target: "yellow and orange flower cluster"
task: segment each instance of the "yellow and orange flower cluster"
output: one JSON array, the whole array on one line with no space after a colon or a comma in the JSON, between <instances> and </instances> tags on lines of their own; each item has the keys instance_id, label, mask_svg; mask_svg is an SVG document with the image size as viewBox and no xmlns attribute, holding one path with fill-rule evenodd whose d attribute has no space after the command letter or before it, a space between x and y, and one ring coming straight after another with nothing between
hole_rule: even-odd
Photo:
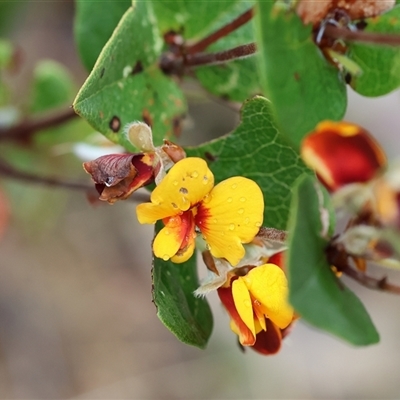
<instances>
[{"instance_id":1,"label":"yellow and orange flower cluster","mask_svg":"<svg viewBox=\"0 0 400 400\"><path fill-rule=\"evenodd\" d=\"M199 230L213 256L217 258L225 258L231 265L235 266L245 254L243 243L248 243L252 241L262 225L264 208L263 195L258 185L252 180L238 176L227 179L214 186L214 177L203 158L189 157L180 161L173 166L167 175L153 191L151 195L151 202L140 204L137 208L137 216L140 223L145 224L152 224L161 219L165 226L157 235L153 243L153 251L156 257L179 263L184 262L192 256L195 246L196 232Z\"/></svg>"}]
</instances>

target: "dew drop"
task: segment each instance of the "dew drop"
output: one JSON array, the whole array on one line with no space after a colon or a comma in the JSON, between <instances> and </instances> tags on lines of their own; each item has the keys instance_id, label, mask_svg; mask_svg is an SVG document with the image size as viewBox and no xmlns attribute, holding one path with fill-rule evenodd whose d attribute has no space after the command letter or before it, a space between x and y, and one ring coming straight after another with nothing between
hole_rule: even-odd
<instances>
[{"instance_id":1,"label":"dew drop","mask_svg":"<svg viewBox=\"0 0 400 400\"><path fill-rule=\"evenodd\" d=\"M171 204L173 208L177 208L179 207L175 204L177 203L171 203Z\"/></svg>"},{"instance_id":2,"label":"dew drop","mask_svg":"<svg viewBox=\"0 0 400 400\"><path fill-rule=\"evenodd\" d=\"M237 188L237 184L233 184L231 187L232 189L236 189Z\"/></svg>"},{"instance_id":3,"label":"dew drop","mask_svg":"<svg viewBox=\"0 0 400 400\"><path fill-rule=\"evenodd\" d=\"M170 256L166 254L165 255L164 254L162 258L164 261L168 261L170 257L168 257Z\"/></svg>"},{"instance_id":4,"label":"dew drop","mask_svg":"<svg viewBox=\"0 0 400 400\"><path fill-rule=\"evenodd\" d=\"M241 216L244 212L244 208L240 208L238 211L238 212Z\"/></svg>"},{"instance_id":5,"label":"dew drop","mask_svg":"<svg viewBox=\"0 0 400 400\"><path fill-rule=\"evenodd\" d=\"M177 181L179 180L175 180L172 182L174 186L177 186L179 182Z\"/></svg>"},{"instance_id":6,"label":"dew drop","mask_svg":"<svg viewBox=\"0 0 400 400\"><path fill-rule=\"evenodd\" d=\"M232 198L230 196L227 200L228 203L231 203L232 202Z\"/></svg>"},{"instance_id":7,"label":"dew drop","mask_svg":"<svg viewBox=\"0 0 400 400\"><path fill-rule=\"evenodd\" d=\"M209 180L207 176L204 176L202 182L204 185L208 184L208 180Z\"/></svg>"},{"instance_id":8,"label":"dew drop","mask_svg":"<svg viewBox=\"0 0 400 400\"><path fill-rule=\"evenodd\" d=\"M229 226L229 230L232 231L235 229L235 224L231 223Z\"/></svg>"},{"instance_id":9,"label":"dew drop","mask_svg":"<svg viewBox=\"0 0 400 400\"><path fill-rule=\"evenodd\" d=\"M218 221L215 217L213 220L213 223L217 224Z\"/></svg>"},{"instance_id":10,"label":"dew drop","mask_svg":"<svg viewBox=\"0 0 400 400\"><path fill-rule=\"evenodd\" d=\"M182 187L179 189L179 193L180 192L184 194L188 194L188 189L184 187Z\"/></svg>"},{"instance_id":11,"label":"dew drop","mask_svg":"<svg viewBox=\"0 0 400 400\"><path fill-rule=\"evenodd\" d=\"M250 300L244 300L244 305L246 308L250 308L252 307L251 302Z\"/></svg>"},{"instance_id":12,"label":"dew drop","mask_svg":"<svg viewBox=\"0 0 400 400\"><path fill-rule=\"evenodd\" d=\"M211 246L207 243L206 244L206 248L207 250L211 250Z\"/></svg>"},{"instance_id":13,"label":"dew drop","mask_svg":"<svg viewBox=\"0 0 400 400\"><path fill-rule=\"evenodd\" d=\"M240 202L245 202L246 200L246 198L245 197L241 197L240 200Z\"/></svg>"},{"instance_id":14,"label":"dew drop","mask_svg":"<svg viewBox=\"0 0 400 400\"><path fill-rule=\"evenodd\" d=\"M244 222L246 225L249 224L249 218L245 218Z\"/></svg>"},{"instance_id":15,"label":"dew drop","mask_svg":"<svg viewBox=\"0 0 400 400\"><path fill-rule=\"evenodd\" d=\"M170 235L170 231L166 229L165 232L164 230L165 235Z\"/></svg>"},{"instance_id":16,"label":"dew drop","mask_svg":"<svg viewBox=\"0 0 400 400\"><path fill-rule=\"evenodd\" d=\"M260 222L256 222L255 225L257 227L261 227L261 223Z\"/></svg>"},{"instance_id":17,"label":"dew drop","mask_svg":"<svg viewBox=\"0 0 400 400\"><path fill-rule=\"evenodd\" d=\"M197 171L193 171L191 175L192 178L197 178L199 175Z\"/></svg>"}]
</instances>

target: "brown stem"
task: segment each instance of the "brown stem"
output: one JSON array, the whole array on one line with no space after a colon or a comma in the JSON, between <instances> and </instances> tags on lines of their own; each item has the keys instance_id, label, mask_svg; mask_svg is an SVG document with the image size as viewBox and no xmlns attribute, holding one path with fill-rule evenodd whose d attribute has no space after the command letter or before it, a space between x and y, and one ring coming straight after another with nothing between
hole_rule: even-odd
<instances>
[{"instance_id":1,"label":"brown stem","mask_svg":"<svg viewBox=\"0 0 400 400\"><path fill-rule=\"evenodd\" d=\"M2 175L7 178L15 179L27 182L29 184L40 184L45 186L56 187L72 190L80 190L84 191L88 193L96 191L94 185L89 185L84 183L68 181L53 177L44 177L36 175L22 171L16 169L3 160L0 159L0 176ZM142 193L135 193L130 199L136 202L145 202L149 201L149 195Z\"/></svg>"},{"instance_id":2,"label":"brown stem","mask_svg":"<svg viewBox=\"0 0 400 400\"><path fill-rule=\"evenodd\" d=\"M186 47L185 52L188 55L203 52L208 46L217 41L221 38L226 36L248 22L252 18L254 14L254 10L255 9L251 8L229 23L194 44Z\"/></svg>"},{"instance_id":3,"label":"brown stem","mask_svg":"<svg viewBox=\"0 0 400 400\"><path fill-rule=\"evenodd\" d=\"M93 187L82 183L65 181L54 177L43 177L15 169L15 168L7 163L3 160L0 160L0 174L8 178L16 179L24 181L28 183L41 184L54 187L54 186L68 189L79 190L84 190L89 191L94 189Z\"/></svg>"},{"instance_id":4,"label":"brown stem","mask_svg":"<svg viewBox=\"0 0 400 400\"><path fill-rule=\"evenodd\" d=\"M244 45L238 46L232 49L225 50L220 52L212 53L202 53L190 55L185 58L184 65L187 67L195 67L203 65L212 65L224 63L232 60L244 58L253 55L256 51L256 47L255 43L250 43Z\"/></svg>"},{"instance_id":5,"label":"brown stem","mask_svg":"<svg viewBox=\"0 0 400 400\"><path fill-rule=\"evenodd\" d=\"M365 274L364 272L356 270L347 265L348 266L341 267L340 270L342 272L346 275L350 277L362 285L370 289L378 290L400 295L400 286L395 285L388 282L386 277L379 279L374 278Z\"/></svg>"},{"instance_id":6,"label":"brown stem","mask_svg":"<svg viewBox=\"0 0 400 400\"><path fill-rule=\"evenodd\" d=\"M359 30L355 31L352 31L344 28L340 28L332 25L327 25L324 32L324 36L327 36L334 39L342 39L350 41L362 42L381 45L400 46L400 35L396 35L379 33L367 32Z\"/></svg>"},{"instance_id":7,"label":"brown stem","mask_svg":"<svg viewBox=\"0 0 400 400\"><path fill-rule=\"evenodd\" d=\"M0 140L6 140L23 141L28 139L32 135L36 132L44 129L57 126L77 116L75 112L72 108L68 108L54 113L48 114L42 117L38 118L29 118L24 120L20 123L16 125L9 128L0 128Z\"/></svg>"}]
</instances>

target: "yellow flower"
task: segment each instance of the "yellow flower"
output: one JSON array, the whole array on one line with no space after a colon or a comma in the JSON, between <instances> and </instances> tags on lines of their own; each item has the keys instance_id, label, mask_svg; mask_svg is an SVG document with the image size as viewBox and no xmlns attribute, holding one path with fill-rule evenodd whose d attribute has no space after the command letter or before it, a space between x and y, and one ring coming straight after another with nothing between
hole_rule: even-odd
<instances>
[{"instance_id":1,"label":"yellow flower","mask_svg":"<svg viewBox=\"0 0 400 400\"><path fill-rule=\"evenodd\" d=\"M214 257L227 259L231 265L236 265L245 254L243 243L248 243L252 241L262 224L264 205L263 197L260 187L253 181L243 177L236 176L223 181L214 187L214 176L203 159L191 157L178 161L151 194L151 202L138 205L137 210L137 216L140 223L154 224L157 220L162 220L165 226L158 234L153 243L154 255L165 260L170 259L174 262L183 262L190 258L195 250L196 225L206 242L211 253Z\"/></svg>"},{"instance_id":2,"label":"yellow flower","mask_svg":"<svg viewBox=\"0 0 400 400\"><path fill-rule=\"evenodd\" d=\"M231 328L239 337L240 343L244 346L251 346L256 350L264 354L274 354L279 350L281 342L294 318L294 312L288 301L288 284L284 271L274 263L268 263L255 267L244 267L231 271L225 285L217 289L220 298L231 318Z\"/></svg>"}]
</instances>

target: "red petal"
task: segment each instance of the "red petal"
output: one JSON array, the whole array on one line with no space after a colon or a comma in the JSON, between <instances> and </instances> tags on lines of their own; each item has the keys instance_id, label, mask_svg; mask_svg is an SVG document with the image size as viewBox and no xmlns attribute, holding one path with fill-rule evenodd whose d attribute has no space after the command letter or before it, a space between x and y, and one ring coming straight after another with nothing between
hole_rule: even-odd
<instances>
[{"instance_id":1,"label":"red petal","mask_svg":"<svg viewBox=\"0 0 400 400\"><path fill-rule=\"evenodd\" d=\"M240 333L240 341L242 345L247 346L251 346L255 343L255 339L249 328L248 328L240 317L236 309L233 298L232 293L232 287L225 288L221 287L217 289L217 291L220 299L223 304L227 310L231 318L236 325Z\"/></svg>"},{"instance_id":2,"label":"red petal","mask_svg":"<svg viewBox=\"0 0 400 400\"><path fill-rule=\"evenodd\" d=\"M276 326L268 319L266 319L266 323L267 329L266 331L262 330L256 335L256 340L252 348L256 351L262 354L266 355L270 355L275 354L280 350L282 338L282 334L280 329Z\"/></svg>"},{"instance_id":3,"label":"red petal","mask_svg":"<svg viewBox=\"0 0 400 400\"><path fill-rule=\"evenodd\" d=\"M342 186L351 183L369 181L376 173L381 168L386 165L386 158L384 153L379 145L366 130L359 126L344 122L336 122L326 121L321 123L317 126L315 131L311 132L303 141L301 151L303 159L310 167L314 169L320 179L328 189L332 191L336 190Z\"/></svg>"}]
</instances>

